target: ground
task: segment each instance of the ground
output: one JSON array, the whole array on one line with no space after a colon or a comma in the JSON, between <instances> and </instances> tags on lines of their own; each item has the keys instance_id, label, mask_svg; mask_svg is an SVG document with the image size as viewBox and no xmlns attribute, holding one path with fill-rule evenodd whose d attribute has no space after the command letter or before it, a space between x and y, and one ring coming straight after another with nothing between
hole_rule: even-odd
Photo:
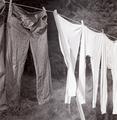
<instances>
[{"instance_id":1,"label":"ground","mask_svg":"<svg viewBox=\"0 0 117 120\"><path fill-rule=\"evenodd\" d=\"M58 81L57 79L52 79L53 83L53 93L51 98L50 101L41 106L40 107L34 99L33 99L35 95L30 95L35 92L34 88L32 89L33 84L30 84L31 81L36 81L35 80L35 76L33 75L31 76L24 74L22 80L26 82L29 81L30 81L28 85L26 86L25 84L26 90L24 90L24 94L28 93L26 91L30 92L29 93L27 98L22 98L21 103L21 108L18 112L14 112L10 111L2 117L1 116L0 120L80 120L79 114L76 103L75 98L72 99L72 102L70 106L64 104L65 88L66 78L62 79ZM113 119L112 119L113 117L111 114L112 110L112 103L111 98L112 93L111 92L111 88L108 89L109 93L109 99L108 110L107 108L108 113L106 115L102 115L100 114L99 97L98 98L97 106L96 109L92 109L91 104L92 93L92 89L91 84L92 78L91 74L88 73L87 78L86 97L86 104L82 106L85 114L86 120L112 120L116 120L117 118ZM112 84L111 81L111 75L109 70L108 72L108 80L111 82L107 84ZM33 83L35 82L31 82ZM113 116L115 117L117 116Z\"/></svg>"}]
</instances>

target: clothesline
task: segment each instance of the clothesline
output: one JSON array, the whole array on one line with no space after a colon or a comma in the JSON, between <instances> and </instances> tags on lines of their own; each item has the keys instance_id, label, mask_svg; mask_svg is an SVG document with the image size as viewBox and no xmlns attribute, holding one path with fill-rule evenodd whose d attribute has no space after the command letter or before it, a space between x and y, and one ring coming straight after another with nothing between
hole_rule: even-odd
<instances>
[{"instance_id":1,"label":"clothesline","mask_svg":"<svg viewBox=\"0 0 117 120\"><path fill-rule=\"evenodd\" d=\"M21 4L18 4L13 2L14 4L22 7L25 7L37 10L43 10L43 9L35 7L25 5ZM54 11L49 10L45 10L48 12L54 13L52 12ZM6 1L4 2L9 4L11 2Z\"/></svg>"},{"instance_id":2,"label":"clothesline","mask_svg":"<svg viewBox=\"0 0 117 120\"><path fill-rule=\"evenodd\" d=\"M25 7L37 10L43 10L43 9L35 7L25 5L21 4L13 3L16 4L18 6ZM60 14L62 17L66 18L66 19L78 24L81 23L81 22L77 20L77 21L70 18L64 15ZM117 37L113 36L109 34L105 33L107 36L117 40ZM88 27L92 30L98 32L103 32L96 29L89 26ZM51 10L47 10L46 8L46 12L52 13L55 12ZM11 2L6 1L4 2L9 4ZM104 30L103 31L104 33Z\"/></svg>"},{"instance_id":3,"label":"clothesline","mask_svg":"<svg viewBox=\"0 0 117 120\"><path fill-rule=\"evenodd\" d=\"M0 13L1 16L2 14L5 9L5 5Z\"/></svg>"}]
</instances>

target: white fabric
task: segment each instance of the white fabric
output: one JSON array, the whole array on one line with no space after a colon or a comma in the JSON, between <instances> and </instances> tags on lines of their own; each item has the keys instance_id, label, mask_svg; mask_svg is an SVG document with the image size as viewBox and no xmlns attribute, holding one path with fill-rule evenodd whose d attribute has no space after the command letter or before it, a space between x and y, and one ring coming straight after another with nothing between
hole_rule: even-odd
<instances>
[{"instance_id":1,"label":"white fabric","mask_svg":"<svg viewBox=\"0 0 117 120\"><path fill-rule=\"evenodd\" d=\"M76 64L77 56L79 49L81 34L81 25L71 23L64 19L58 14L57 13L55 10L54 13L55 21L56 23L59 35L59 41L61 50L64 57L65 62L68 69L67 76L66 90L65 99L65 103L68 103L69 104L71 100L71 97L76 96L76 100L77 102L78 109L80 114L81 120L85 120L85 118L83 110L81 104L80 104L78 96L77 97L76 94L76 80L74 72L75 72L75 68Z\"/></svg>"},{"instance_id":2,"label":"white fabric","mask_svg":"<svg viewBox=\"0 0 117 120\"><path fill-rule=\"evenodd\" d=\"M79 78L77 91L77 95L79 99L79 102L82 104L86 103L85 102L85 85L86 87L85 83L86 79L85 74L85 66L86 68L85 60L85 41L86 43L85 38L86 40L85 36L86 38L85 33L85 27L83 23L83 20L82 22L82 35L80 49L79 64Z\"/></svg>"},{"instance_id":3,"label":"white fabric","mask_svg":"<svg viewBox=\"0 0 117 120\"><path fill-rule=\"evenodd\" d=\"M113 84L113 114L117 114L117 54L116 56L117 52L117 42L116 42L109 40L107 42L107 52L106 50L107 58L107 66L110 70L111 69Z\"/></svg>"},{"instance_id":4,"label":"white fabric","mask_svg":"<svg viewBox=\"0 0 117 120\"><path fill-rule=\"evenodd\" d=\"M96 107L97 95L98 88L99 78L99 70L101 58L102 50L102 33L98 33L91 30L87 28L86 27L86 32L87 30L85 37L86 35L86 55L89 56L90 56L92 70L93 80L93 97L92 106L93 108Z\"/></svg>"},{"instance_id":5,"label":"white fabric","mask_svg":"<svg viewBox=\"0 0 117 120\"><path fill-rule=\"evenodd\" d=\"M113 52L114 42L112 40L108 39L106 43L107 47L106 51L107 57L107 65L108 69L112 69L112 65L113 59L112 60Z\"/></svg>"},{"instance_id":6,"label":"white fabric","mask_svg":"<svg viewBox=\"0 0 117 120\"><path fill-rule=\"evenodd\" d=\"M117 114L117 42L115 42L113 46L113 50L112 63L112 71L113 85L113 114Z\"/></svg>"},{"instance_id":7,"label":"white fabric","mask_svg":"<svg viewBox=\"0 0 117 120\"><path fill-rule=\"evenodd\" d=\"M92 106L93 108L96 107L96 103L98 87L99 77L99 70L101 58L102 50L102 33L98 33L93 31L86 27L87 26L82 25L82 37L80 51L80 56L79 60L80 58L79 67L79 79L78 86L79 90L77 90L77 93L80 99L80 101L83 105L85 102L85 82L86 80L85 75L86 77L85 73L85 69L86 65L84 64L86 64L85 59L86 56L90 56L91 62L92 71L93 77L93 97Z\"/></svg>"},{"instance_id":8,"label":"white fabric","mask_svg":"<svg viewBox=\"0 0 117 120\"><path fill-rule=\"evenodd\" d=\"M65 99L65 103L68 103L69 104L71 100L71 97L76 96L76 82L75 73L74 75L75 70L76 62L79 49L81 34L81 25L75 24L72 23L68 21L63 18L58 14L53 13L55 14L54 15L56 23L58 29L59 37L59 41L61 50L64 57L65 62L68 69L67 75L66 90Z\"/></svg>"},{"instance_id":9,"label":"white fabric","mask_svg":"<svg viewBox=\"0 0 117 120\"><path fill-rule=\"evenodd\" d=\"M105 113L106 113L107 99L107 66L113 69L113 76L115 85L113 88L114 94L115 96L113 97L114 99L116 95L116 81L115 79L117 78L115 72L114 68L115 69L117 68L113 63L113 57L116 54L107 53L109 46L111 47L108 37L104 34L95 32L89 29L82 23L82 25L74 24L66 20L59 15L54 13L54 15L58 31L59 35L59 40L61 51L64 57L65 62L68 69L67 76L66 90L65 99L65 103L70 103L71 99L71 97L76 96L76 92L77 93L77 97L80 103L81 104L85 103L85 84L86 80L85 71L86 64L85 57L90 55L91 63L93 78L93 99L92 103L93 109L96 105L97 96L99 77L99 73L100 63L101 61L101 69L100 88L100 98L101 110L102 114ZM76 91L76 81L75 74L74 74L77 57L77 56L79 49L79 45L80 47L79 67L79 79L78 83L77 92ZM116 107L117 102L116 98L113 102L115 105ZM116 51L116 46L114 50L113 48L112 51ZM114 114L115 112L115 107L113 111ZM112 57L110 58L109 56L111 55ZM115 60L114 62L117 61L116 59L114 59ZM112 52L115 53L117 52Z\"/></svg>"},{"instance_id":10,"label":"white fabric","mask_svg":"<svg viewBox=\"0 0 117 120\"><path fill-rule=\"evenodd\" d=\"M106 54L107 48L107 44L109 39L108 38L103 32L102 34L102 43L103 41L102 46L102 50L101 65L101 71L100 86L100 98L101 110L102 114L106 113L107 101L107 52Z\"/></svg>"}]
</instances>

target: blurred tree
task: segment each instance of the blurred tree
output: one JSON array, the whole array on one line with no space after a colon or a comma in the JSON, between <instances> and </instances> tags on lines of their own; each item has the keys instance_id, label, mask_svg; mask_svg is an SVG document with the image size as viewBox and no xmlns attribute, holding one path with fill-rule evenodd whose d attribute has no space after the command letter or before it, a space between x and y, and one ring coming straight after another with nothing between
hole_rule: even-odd
<instances>
[{"instance_id":1,"label":"blurred tree","mask_svg":"<svg viewBox=\"0 0 117 120\"><path fill-rule=\"evenodd\" d=\"M115 10L115 9L117 6L117 0L60 0L61 4L64 4L61 6L65 7L66 6L67 7L72 6L72 9L74 5L74 7L76 6L80 7L78 6L82 7L81 6L88 9L95 11L104 11L108 12L114 10Z\"/></svg>"}]
</instances>

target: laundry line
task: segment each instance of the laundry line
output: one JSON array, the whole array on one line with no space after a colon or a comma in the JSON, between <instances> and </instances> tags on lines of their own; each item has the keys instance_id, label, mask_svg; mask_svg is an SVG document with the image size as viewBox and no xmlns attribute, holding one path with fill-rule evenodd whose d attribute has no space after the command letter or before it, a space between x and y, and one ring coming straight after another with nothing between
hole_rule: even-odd
<instances>
[{"instance_id":1,"label":"laundry line","mask_svg":"<svg viewBox=\"0 0 117 120\"><path fill-rule=\"evenodd\" d=\"M13 2L13 4L14 4L21 7L25 7L37 10L43 10L43 8L39 8L25 5L22 4L18 4ZM75 20L72 19L64 15L60 14L60 15L68 20L73 22L77 24L81 24L81 21ZM104 34L104 32L103 28L102 31L96 29L89 26L87 27L96 32L100 32L98 33L103 32ZM112 38L116 40L117 40L117 37L113 36L109 34L105 33L107 36ZM45 11L49 13L53 13L54 11L53 10L49 10L45 9ZM11 2L6 1L4 2L9 4Z\"/></svg>"},{"instance_id":2,"label":"laundry line","mask_svg":"<svg viewBox=\"0 0 117 120\"><path fill-rule=\"evenodd\" d=\"M4 6L1 12L0 13L1 16L6 7Z\"/></svg>"},{"instance_id":3,"label":"laundry line","mask_svg":"<svg viewBox=\"0 0 117 120\"><path fill-rule=\"evenodd\" d=\"M25 7L37 10L43 10L43 9L35 7L25 5L12 2L12 4L19 5L17 6ZM49 10L45 10L45 11L53 13L53 11ZM9 4L11 2L6 1L4 2Z\"/></svg>"}]
</instances>

